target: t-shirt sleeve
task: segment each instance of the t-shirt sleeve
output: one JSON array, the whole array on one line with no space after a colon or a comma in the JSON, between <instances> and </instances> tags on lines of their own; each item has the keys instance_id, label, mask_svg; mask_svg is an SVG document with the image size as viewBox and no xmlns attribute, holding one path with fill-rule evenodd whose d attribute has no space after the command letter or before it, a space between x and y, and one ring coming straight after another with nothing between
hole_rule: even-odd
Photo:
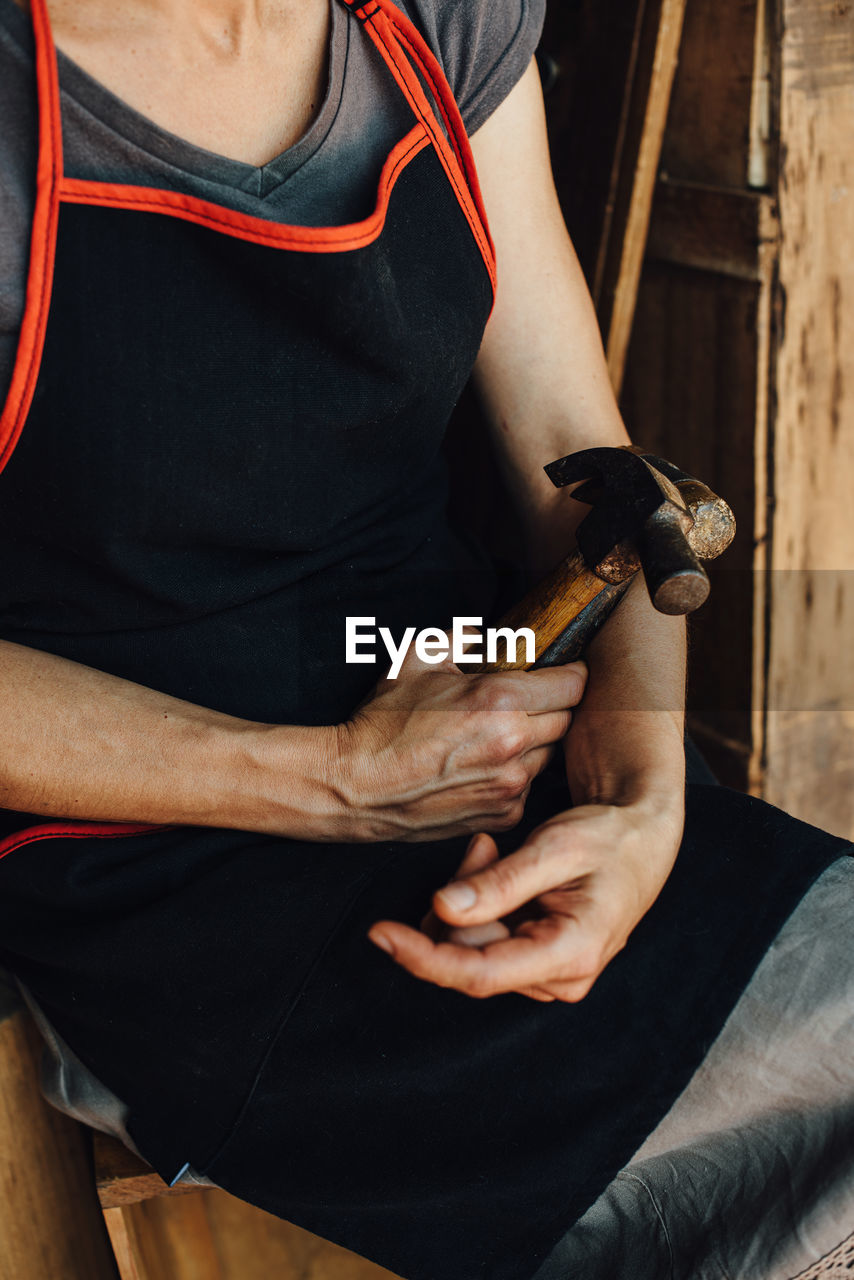
<instances>
[{"instance_id":1,"label":"t-shirt sleeve","mask_svg":"<svg viewBox=\"0 0 854 1280\"><path fill-rule=\"evenodd\" d=\"M439 60L459 106L468 132L473 134L507 96L527 68L539 41L545 17L546 0L407 0L400 4L420 28Z\"/></svg>"}]
</instances>

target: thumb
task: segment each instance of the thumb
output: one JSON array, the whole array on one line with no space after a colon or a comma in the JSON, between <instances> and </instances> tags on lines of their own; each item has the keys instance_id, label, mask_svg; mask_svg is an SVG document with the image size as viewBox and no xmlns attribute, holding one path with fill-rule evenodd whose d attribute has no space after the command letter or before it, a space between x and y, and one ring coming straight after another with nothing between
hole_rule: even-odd
<instances>
[{"instance_id":1,"label":"thumb","mask_svg":"<svg viewBox=\"0 0 854 1280\"><path fill-rule=\"evenodd\" d=\"M544 829L534 834L514 853L503 858L490 857L488 864L457 878L433 895L435 914L448 924L470 926L502 918L566 881L568 871L567 858L570 848L567 838L556 840L553 833ZM495 848L495 842L487 836L491 846Z\"/></svg>"}]
</instances>

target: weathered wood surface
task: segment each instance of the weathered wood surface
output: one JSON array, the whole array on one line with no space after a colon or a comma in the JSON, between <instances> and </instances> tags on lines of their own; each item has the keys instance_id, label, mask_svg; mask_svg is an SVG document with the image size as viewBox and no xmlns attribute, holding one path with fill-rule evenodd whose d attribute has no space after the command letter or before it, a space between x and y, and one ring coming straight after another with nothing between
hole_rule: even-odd
<instances>
[{"instance_id":1,"label":"weathered wood surface","mask_svg":"<svg viewBox=\"0 0 854 1280\"><path fill-rule=\"evenodd\" d=\"M620 392L634 316L660 156L687 0L661 0L644 4L638 42L638 53L628 104L625 135L615 186L614 209L607 244L602 246L598 306L612 385Z\"/></svg>"},{"instance_id":2,"label":"weathered wood surface","mask_svg":"<svg viewBox=\"0 0 854 1280\"><path fill-rule=\"evenodd\" d=\"M770 278L767 249L779 246L779 230L775 202L767 195L744 189L732 189L662 177L657 185L647 248L647 261L665 262L762 284Z\"/></svg>"},{"instance_id":3,"label":"weathered wood surface","mask_svg":"<svg viewBox=\"0 0 854 1280\"><path fill-rule=\"evenodd\" d=\"M96 1131L93 1135L93 1153L96 1189L99 1201L103 1209L109 1209L164 1195L174 1196L193 1192L200 1189L192 1184L181 1183L171 1187L149 1166L119 1141Z\"/></svg>"},{"instance_id":4,"label":"weathered wood surface","mask_svg":"<svg viewBox=\"0 0 854 1280\"><path fill-rule=\"evenodd\" d=\"M543 45L563 71L547 100L553 165L564 214L596 305L613 383L619 389L632 325L658 165L685 12L685 0L637 0L629 5L609 0L595 5L549 5Z\"/></svg>"},{"instance_id":5,"label":"weathered wood surface","mask_svg":"<svg viewBox=\"0 0 854 1280\"><path fill-rule=\"evenodd\" d=\"M117 1256L122 1262L121 1280L271 1280L395 1280L393 1274L371 1262L247 1204L216 1188L174 1198L167 1196L105 1211Z\"/></svg>"},{"instance_id":6,"label":"weathered wood surface","mask_svg":"<svg viewBox=\"0 0 854 1280\"><path fill-rule=\"evenodd\" d=\"M712 584L710 601L692 616L689 703L692 714L691 728L722 780L734 786L747 786L751 736L753 625L753 591L755 499L753 479L754 430L761 293L757 284L669 264L647 263L640 297L622 408L638 442L698 475L733 506L740 532L724 557L706 566Z\"/></svg>"},{"instance_id":7,"label":"weathered wood surface","mask_svg":"<svg viewBox=\"0 0 854 1280\"><path fill-rule=\"evenodd\" d=\"M692 726L726 781L745 786L809 820L848 835L854 834L854 547L848 511L854 478L854 11L850 5L819 0L697 0L688 7L654 206L624 393L625 414L638 441L652 443L705 476L719 470L718 486L735 508L743 534L720 566L712 566L713 599L694 624L691 700Z\"/></svg>"},{"instance_id":8,"label":"weathered wood surface","mask_svg":"<svg viewBox=\"0 0 854 1280\"><path fill-rule=\"evenodd\" d=\"M37 1082L41 1043L29 1014L2 995L3 1016L0 1025L0 1280L115 1280L116 1269L95 1193L88 1139L80 1126L54 1110L42 1099Z\"/></svg>"},{"instance_id":9,"label":"weathered wood surface","mask_svg":"<svg viewBox=\"0 0 854 1280\"><path fill-rule=\"evenodd\" d=\"M180 1184L172 1189L140 1159L115 1139L97 1133L94 1137L95 1181L122 1280L261 1280L273 1275L279 1280L394 1280L386 1270L216 1189Z\"/></svg>"},{"instance_id":10,"label":"weathered wood surface","mask_svg":"<svg viewBox=\"0 0 854 1280\"><path fill-rule=\"evenodd\" d=\"M781 143L779 200L781 235L773 376L777 388L771 478L774 509L768 590L771 618L764 753L764 793L773 801L843 834L854 835L854 527L850 518L854 485L854 6L832 0L783 0L779 103Z\"/></svg>"},{"instance_id":11,"label":"weathered wood surface","mask_svg":"<svg viewBox=\"0 0 854 1280\"><path fill-rule=\"evenodd\" d=\"M661 170L666 176L721 187L738 189L757 184L751 180L751 151L761 139L761 131L750 127L759 108L756 85L762 59L757 51L765 42L757 38L765 24L764 5L757 0L691 0L687 7L669 117L661 153Z\"/></svg>"},{"instance_id":12,"label":"weathered wood surface","mask_svg":"<svg viewBox=\"0 0 854 1280\"><path fill-rule=\"evenodd\" d=\"M553 168L563 212L594 300L598 302L610 236L642 26L645 0L582 0L578 3L552 0L548 6L542 47L555 61L561 72L546 99Z\"/></svg>"}]
</instances>

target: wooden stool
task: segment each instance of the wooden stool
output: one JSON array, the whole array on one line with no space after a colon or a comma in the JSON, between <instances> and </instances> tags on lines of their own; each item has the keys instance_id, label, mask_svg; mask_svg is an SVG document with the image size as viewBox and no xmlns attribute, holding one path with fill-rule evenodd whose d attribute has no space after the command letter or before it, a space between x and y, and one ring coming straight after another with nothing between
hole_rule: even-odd
<instances>
[{"instance_id":1,"label":"wooden stool","mask_svg":"<svg viewBox=\"0 0 854 1280\"><path fill-rule=\"evenodd\" d=\"M365 1280L398 1280L389 1271L239 1200L220 1189L183 1183L170 1188L148 1165L117 1140L95 1132L93 1146L96 1188L121 1280L268 1280L271 1275L283 1280Z\"/></svg>"},{"instance_id":2,"label":"wooden stool","mask_svg":"<svg viewBox=\"0 0 854 1280\"><path fill-rule=\"evenodd\" d=\"M147 1280L157 1274L146 1255L149 1251L141 1230L142 1216L131 1211L131 1207L165 1196L178 1197L210 1190L202 1186L180 1183L170 1188L154 1170L118 1140L96 1131L93 1135L93 1150L96 1188L121 1280ZM180 1217L179 1232L203 1269L199 1274L219 1278L221 1271L213 1247L209 1224L204 1213L183 1211L175 1217Z\"/></svg>"}]
</instances>

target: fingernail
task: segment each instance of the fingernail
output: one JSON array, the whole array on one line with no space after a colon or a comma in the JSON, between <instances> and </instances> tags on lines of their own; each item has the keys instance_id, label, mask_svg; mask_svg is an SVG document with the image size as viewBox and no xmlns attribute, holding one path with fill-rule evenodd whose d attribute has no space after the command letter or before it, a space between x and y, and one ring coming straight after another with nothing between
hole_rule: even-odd
<instances>
[{"instance_id":1,"label":"fingernail","mask_svg":"<svg viewBox=\"0 0 854 1280\"><path fill-rule=\"evenodd\" d=\"M388 938L384 935L375 935L369 935L372 942L380 948L392 956L394 955L394 949L392 944Z\"/></svg>"},{"instance_id":2,"label":"fingernail","mask_svg":"<svg viewBox=\"0 0 854 1280\"><path fill-rule=\"evenodd\" d=\"M456 882L445 887L438 893L446 905L457 911L465 911L471 909L477 901L477 893L471 885L463 882Z\"/></svg>"}]
</instances>

